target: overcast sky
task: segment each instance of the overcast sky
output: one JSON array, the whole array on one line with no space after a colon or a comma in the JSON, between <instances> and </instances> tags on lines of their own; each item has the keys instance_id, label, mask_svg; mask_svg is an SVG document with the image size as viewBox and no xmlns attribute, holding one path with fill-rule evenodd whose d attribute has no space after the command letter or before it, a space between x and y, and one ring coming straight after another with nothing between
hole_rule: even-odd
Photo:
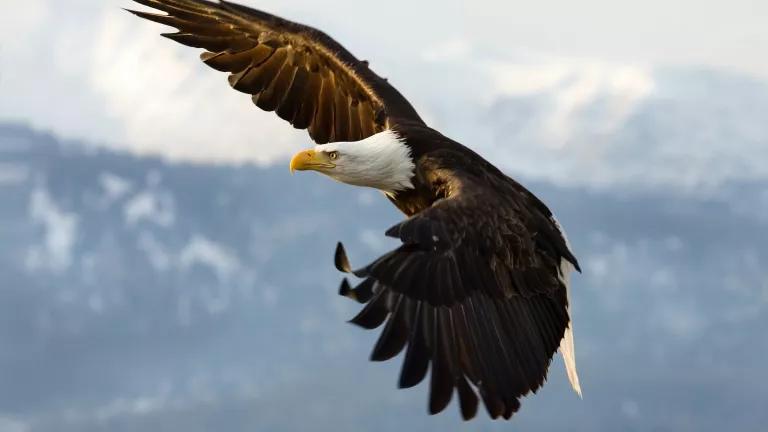
<instances>
[{"instance_id":1,"label":"overcast sky","mask_svg":"<svg viewBox=\"0 0 768 432\"><path fill-rule=\"evenodd\" d=\"M628 171L634 179L647 163L668 165L654 180L700 186L713 165L728 165L714 183L748 174L768 175L755 163L760 158L733 155L753 153L768 157L768 129L758 116L768 105L768 25L768 3L761 1L568 1L388 1L383 9L380 3L352 1L243 0L249 5L324 29L397 86L433 126L490 157L507 170L550 180L601 184L618 180ZM230 162L284 163L293 151L311 144L306 134L292 129L272 114L254 109L248 97L228 89L224 76L200 64L197 51L158 37L167 28L131 17L119 7L142 7L127 0L1 0L7 13L0 15L0 120L22 121L64 137L182 160ZM679 128L656 140L656 147L637 154L635 124L649 108L655 113L654 124L665 121ZM677 167L691 163L695 173L681 172ZM599 171L595 166L616 168Z\"/></svg>"}]
</instances>

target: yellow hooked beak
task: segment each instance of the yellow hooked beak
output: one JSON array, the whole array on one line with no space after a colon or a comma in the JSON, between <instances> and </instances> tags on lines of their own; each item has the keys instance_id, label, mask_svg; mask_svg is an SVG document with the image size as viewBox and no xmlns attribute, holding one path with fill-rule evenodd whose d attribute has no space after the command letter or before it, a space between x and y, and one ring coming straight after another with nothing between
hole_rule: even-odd
<instances>
[{"instance_id":1,"label":"yellow hooked beak","mask_svg":"<svg viewBox=\"0 0 768 432\"><path fill-rule=\"evenodd\" d=\"M331 160L327 152L317 152L311 148L307 150L304 150L297 153L293 156L290 162L290 170L292 174L297 170L301 171L308 170L322 171L333 168L336 166Z\"/></svg>"}]
</instances>

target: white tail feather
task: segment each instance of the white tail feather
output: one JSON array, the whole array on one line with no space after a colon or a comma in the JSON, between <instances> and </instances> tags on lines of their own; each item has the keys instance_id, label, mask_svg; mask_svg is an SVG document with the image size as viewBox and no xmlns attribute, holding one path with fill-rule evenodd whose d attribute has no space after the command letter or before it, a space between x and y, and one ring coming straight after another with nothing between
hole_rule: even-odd
<instances>
[{"instance_id":1,"label":"white tail feather","mask_svg":"<svg viewBox=\"0 0 768 432\"><path fill-rule=\"evenodd\" d=\"M561 280L565 286L568 304L567 310L569 318L569 322L560 345L559 349L562 354L568 378L573 389L581 399L583 397L576 366L574 338L573 333L573 322L571 316L570 279L570 275L573 270L573 264L562 258L559 271ZM569 250L571 247L564 230L553 215L552 219L562 235Z\"/></svg>"},{"instance_id":2,"label":"white tail feather","mask_svg":"<svg viewBox=\"0 0 768 432\"><path fill-rule=\"evenodd\" d=\"M576 366L574 338L573 335L573 323L570 319L559 349L563 356L565 366L568 378L574 391L575 391L581 399L582 393ZM569 305L567 309L570 318L570 285L569 281L572 268L571 264L564 260L561 266L562 279L566 287L567 296Z\"/></svg>"}]
</instances>

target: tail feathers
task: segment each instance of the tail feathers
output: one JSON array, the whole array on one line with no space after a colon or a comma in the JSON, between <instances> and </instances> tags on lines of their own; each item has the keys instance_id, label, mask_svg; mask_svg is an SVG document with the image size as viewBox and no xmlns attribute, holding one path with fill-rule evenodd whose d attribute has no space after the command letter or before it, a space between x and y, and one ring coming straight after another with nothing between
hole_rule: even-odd
<instances>
[{"instance_id":1,"label":"tail feathers","mask_svg":"<svg viewBox=\"0 0 768 432\"><path fill-rule=\"evenodd\" d=\"M560 268L560 276L561 280L565 286L568 305L569 322L560 345L560 352L562 353L567 374L569 380L573 389L581 399L583 398L580 384L577 372L575 358L575 351L573 331L573 324L571 312L570 280L570 276L575 267L565 259L561 259ZM553 214L552 221L560 232L567 247L570 252L571 248L570 243L564 230Z\"/></svg>"},{"instance_id":2,"label":"tail feathers","mask_svg":"<svg viewBox=\"0 0 768 432\"><path fill-rule=\"evenodd\" d=\"M574 342L572 326L574 325L570 322L568 327L565 331L564 337L561 342L560 349L563 356L565 366L568 378L574 391L582 398L582 392L576 367Z\"/></svg>"}]
</instances>

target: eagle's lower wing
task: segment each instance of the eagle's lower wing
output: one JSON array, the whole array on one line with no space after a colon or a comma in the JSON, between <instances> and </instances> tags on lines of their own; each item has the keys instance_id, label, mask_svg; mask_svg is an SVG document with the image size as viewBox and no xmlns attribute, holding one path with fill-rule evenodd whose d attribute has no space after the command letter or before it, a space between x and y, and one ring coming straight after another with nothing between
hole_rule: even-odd
<instances>
[{"instance_id":1,"label":"eagle's lower wing","mask_svg":"<svg viewBox=\"0 0 768 432\"><path fill-rule=\"evenodd\" d=\"M203 61L215 69L230 73L229 82L233 88L251 95L255 104L266 111L273 111L299 129L307 129L313 140L319 144L336 141L356 141L382 131L393 123L393 119L422 123L417 113L406 99L384 79L369 69L367 62L359 60L337 42L319 30L289 21L263 12L225 1L215 2L200 0L133 0L139 3L167 13L157 14L135 11L130 11L143 18L174 27L179 31L163 35L182 44L207 50L202 56Z\"/></svg>"},{"instance_id":2,"label":"eagle's lower wing","mask_svg":"<svg viewBox=\"0 0 768 432\"><path fill-rule=\"evenodd\" d=\"M429 412L434 414L446 408L456 388L463 417L469 419L475 416L480 396L492 418L509 417L520 408L520 397L539 388L545 380L548 367L562 340L569 323L567 292L560 266L563 258L575 260L570 253L560 252L567 247L555 224L522 194L513 190L491 190L488 185L450 173L444 183L449 195L428 209L391 228L386 234L403 240L401 246L354 273L365 280L354 289L345 281L341 293L366 304L352 322L370 330L384 324L384 328L371 355L372 360L387 360L406 350L399 383L400 387L411 387L422 381L431 365ZM352 272L341 244L337 250L336 264L341 271Z\"/></svg>"}]
</instances>

